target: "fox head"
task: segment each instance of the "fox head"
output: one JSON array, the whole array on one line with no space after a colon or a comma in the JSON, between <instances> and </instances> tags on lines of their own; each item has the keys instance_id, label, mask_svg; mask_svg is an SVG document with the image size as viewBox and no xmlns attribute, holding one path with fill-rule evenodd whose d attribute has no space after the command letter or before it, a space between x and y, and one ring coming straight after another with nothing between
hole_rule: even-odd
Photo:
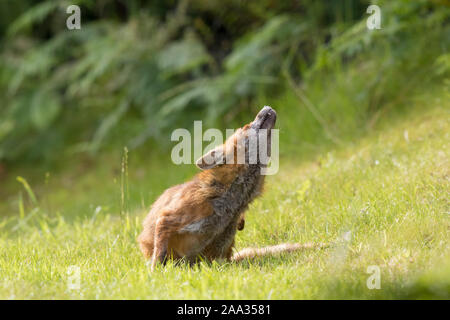
<instances>
[{"instance_id":1,"label":"fox head","mask_svg":"<svg viewBox=\"0 0 450 320\"><path fill-rule=\"evenodd\" d=\"M225 143L215 148L208 152L196 161L196 166L203 170L214 168L223 165L243 166L244 165L257 165L262 167L267 166L271 153L271 131L274 127L277 116L275 110L268 106L264 106L252 122L236 130L234 134L227 139Z\"/></svg>"}]
</instances>

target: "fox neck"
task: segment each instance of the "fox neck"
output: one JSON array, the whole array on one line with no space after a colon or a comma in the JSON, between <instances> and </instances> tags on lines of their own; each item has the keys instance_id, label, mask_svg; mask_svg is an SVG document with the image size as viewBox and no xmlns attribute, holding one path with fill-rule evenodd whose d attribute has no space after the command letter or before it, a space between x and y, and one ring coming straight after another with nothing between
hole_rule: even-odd
<instances>
[{"instance_id":1,"label":"fox neck","mask_svg":"<svg viewBox=\"0 0 450 320\"><path fill-rule=\"evenodd\" d=\"M264 180L264 176L260 174L261 169L259 165L242 165L240 166L234 166L226 168L225 166L217 168L211 172L211 178L210 182L216 191L212 200L212 204L216 212L231 217L236 217L242 212L246 210L249 203L261 193Z\"/></svg>"},{"instance_id":2,"label":"fox neck","mask_svg":"<svg viewBox=\"0 0 450 320\"><path fill-rule=\"evenodd\" d=\"M234 184L238 184L244 180L255 178L264 180L264 176L260 175L260 171L261 167L258 165L224 165L217 167L200 172L198 176L205 185L209 187L213 187L221 189L221 192L229 188Z\"/></svg>"}]
</instances>

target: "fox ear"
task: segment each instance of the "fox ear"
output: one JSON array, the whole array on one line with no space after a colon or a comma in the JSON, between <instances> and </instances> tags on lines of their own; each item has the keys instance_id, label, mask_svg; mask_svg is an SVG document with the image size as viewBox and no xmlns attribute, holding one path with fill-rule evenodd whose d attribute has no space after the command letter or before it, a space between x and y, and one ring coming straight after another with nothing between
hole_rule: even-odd
<instances>
[{"instance_id":1,"label":"fox ear","mask_svg":"<svg viewBox=\"0 0 450 320\"><path fill-rule=\"evenodd\" d=\"M224 164L224 151L223 145L221 145L211 150L201 157L196 161L196 166L201 169L204 170L213 168L222 164Z\"/></svg>"}]
</instances>

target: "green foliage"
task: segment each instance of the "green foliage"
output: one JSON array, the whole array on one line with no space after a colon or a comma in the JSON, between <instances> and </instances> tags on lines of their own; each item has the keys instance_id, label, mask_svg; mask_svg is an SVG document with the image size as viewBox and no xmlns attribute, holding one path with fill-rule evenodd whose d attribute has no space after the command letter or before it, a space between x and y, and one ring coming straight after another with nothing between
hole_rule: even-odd
<instances>
[{"instance_id":1,"label":"green foliage","mask_svg":"<svg viewBox=\"0 0 450 320\"><path fill-rule=\"evenodd\" d=\"M113 1L98 2L85 0L76 2L82 7L82 30L69 31L65 27L67 1L17 1L16 8L30 6L19 15L15 10L15 20L1 30L5 35L0 48L0 93L3 98L0 113L0 160L9 161L56 158L68 151L95 151L109 143L119 143L136 149L150 138L159 139L175 126L189 127L193 119L205 119L211 124L225 125L237 115L248 113L258 101L281 99L293 91L298 99L293 105L306 106L316 129L312 131L336 143L346 138L345 127L354 119L354 126L364 127L370 117L378 115L380 103L394 99L399 91L407 93L427 81L438 81L448 75L449 8L430 1L379 1L382 11L382 30L368 31L365 26L367 1L332 2L306 1L301 4L265 1L257 4L238 1L223 2L219 1L187 1L143 4L139 1L128 1L120 7ZM328 74L340 75L338 71L349 66L362 69L369 67L371 74L364 85L355 84L359 91L348 97L361 109L348 110L347 120L340 121L337 106L331 101L315 101L321 83L333 81ZM297 126L308 125L297 117Z\"/></svg>"}]
</instances>

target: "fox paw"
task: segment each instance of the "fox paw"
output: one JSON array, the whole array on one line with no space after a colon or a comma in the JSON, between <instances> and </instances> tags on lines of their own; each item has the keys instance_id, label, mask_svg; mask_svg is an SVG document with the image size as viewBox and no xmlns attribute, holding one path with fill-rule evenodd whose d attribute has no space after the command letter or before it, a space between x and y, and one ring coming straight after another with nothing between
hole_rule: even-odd
<instances>
[{"instance_id":1,"label":"fox paw","mask_svg":"<svg viewBox=\"0 0 450 320\"><path fill-rule=\"evenodd\" d=\"M245 221L246 220L242 219L238 222L237 228L240 232L241 231L244 229L245 225Z\"/></svg>"}]
</instances>

